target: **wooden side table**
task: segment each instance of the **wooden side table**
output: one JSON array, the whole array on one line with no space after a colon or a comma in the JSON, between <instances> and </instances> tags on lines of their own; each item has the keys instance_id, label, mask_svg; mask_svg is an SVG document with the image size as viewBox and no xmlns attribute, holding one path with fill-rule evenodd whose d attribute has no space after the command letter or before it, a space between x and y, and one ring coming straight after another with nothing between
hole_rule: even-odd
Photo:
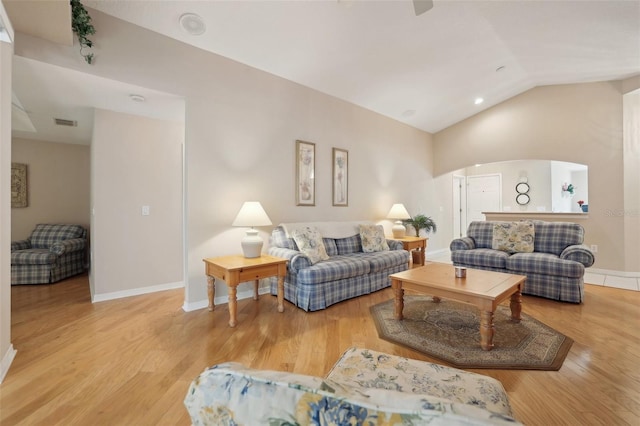
<instances>
[{"instance_id":1,"label":"wooden side table","mask_svg":"<svg viewBox=\"0 0 640 426\"><path fill-rule=\"evenodd\" d=\"M403 249L409 251L416 250L420 251L420 261L417 266L424 266L426 257L425 254L427 246L428 237L417 237L407 236L400 238L396 238L387 236L388 239L399 241L403 243ZM416 265L414 262L414 267Z\"/></svg>"},{"instance_id":2,"label":"wooden side table","mask_svg":"<svg viewBox=\"0 0 640 426\"><path fill-rule=\"evenodd\" d=\"M230 316L229 327L235 327L237 323L237 287L241 282L254 281L254 300L258 300L258 288L260 279L274 276L278 277L277 299L279 313L284 311L284 280L286 273L287 259L264 255L257 258L246 258L240 254L220 257L202 259L205 263L205 272L207 276L208 286L209 312L214 310L215 282L216 278L224 281L228 287L229 297L229 312Z\"/></svg>"}]
</instances>

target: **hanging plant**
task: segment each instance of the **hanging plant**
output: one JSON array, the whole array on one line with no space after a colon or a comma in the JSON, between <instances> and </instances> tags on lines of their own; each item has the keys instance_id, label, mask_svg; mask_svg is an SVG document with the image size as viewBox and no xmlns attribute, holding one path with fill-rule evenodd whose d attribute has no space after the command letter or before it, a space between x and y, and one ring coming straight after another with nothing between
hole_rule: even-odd
<instances>
[{"instance_id":1,"label":"hanging plant","mask_svg":"<svg viewBox=\"0 0 640 426\"><path fill-rule=\"evenodd\" d=\"M87 36L95 34L95 29L91 23L91 18L88 12L81 3L80 0L70 0L72 11L72 29L77 35L80 46L80 52L88 64L92 63L94 57L93 53L83 53L83 48L92 48L93 43Z\"/></svg>"}]
</instances>

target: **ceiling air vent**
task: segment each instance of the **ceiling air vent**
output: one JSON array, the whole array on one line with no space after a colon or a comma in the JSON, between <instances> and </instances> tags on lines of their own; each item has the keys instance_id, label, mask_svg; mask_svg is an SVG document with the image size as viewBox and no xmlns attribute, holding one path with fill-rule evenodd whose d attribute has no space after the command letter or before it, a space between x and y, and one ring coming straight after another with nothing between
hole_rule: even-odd
<instances>
[{"instance_id":1,"label":"ceiling air vent","mask_svg":"<svg viewBox=\"0 0 640 426\"><path fill-rule=\"evenodd\" d=\"M54 121L56 125L73 127L77 127L77 121L64 119L56 118L54 118Z\"/></svg>"}]
</instances>

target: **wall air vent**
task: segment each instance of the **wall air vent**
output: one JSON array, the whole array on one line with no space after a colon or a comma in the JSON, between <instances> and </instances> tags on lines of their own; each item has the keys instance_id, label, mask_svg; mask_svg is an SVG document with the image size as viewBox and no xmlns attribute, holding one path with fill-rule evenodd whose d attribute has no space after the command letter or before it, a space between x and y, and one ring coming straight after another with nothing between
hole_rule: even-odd
<instances>
[{"instance_id":1,"label":"wall air vent","mask_svg":"<svg viewBox=\"0 0 640 426\"><path fill-rule=\"evenodd\" d=\"M77 121L64 119L56 118L54 118L54 121L56 125L73 127L77 127Z\"/></svg>"}]
</instances>

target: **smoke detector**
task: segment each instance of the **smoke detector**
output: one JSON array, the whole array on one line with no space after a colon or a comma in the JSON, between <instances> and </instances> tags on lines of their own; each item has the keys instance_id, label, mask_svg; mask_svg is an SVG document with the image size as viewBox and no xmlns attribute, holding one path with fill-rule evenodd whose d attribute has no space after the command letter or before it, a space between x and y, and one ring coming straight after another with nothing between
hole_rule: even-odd
<instances>
[{"instance_id":1,"label":"smoke detector","mask_svg":"<svg viewBox=\"0 0 640 426\"><path fill-rule=\"evenodd\" d=\"M202 35L206 30L206 25L202 17L194 13L185 13L180 16L179 21L181 26L183 30L189 34L194 35Z\"/></svg>"}]
</instances>

